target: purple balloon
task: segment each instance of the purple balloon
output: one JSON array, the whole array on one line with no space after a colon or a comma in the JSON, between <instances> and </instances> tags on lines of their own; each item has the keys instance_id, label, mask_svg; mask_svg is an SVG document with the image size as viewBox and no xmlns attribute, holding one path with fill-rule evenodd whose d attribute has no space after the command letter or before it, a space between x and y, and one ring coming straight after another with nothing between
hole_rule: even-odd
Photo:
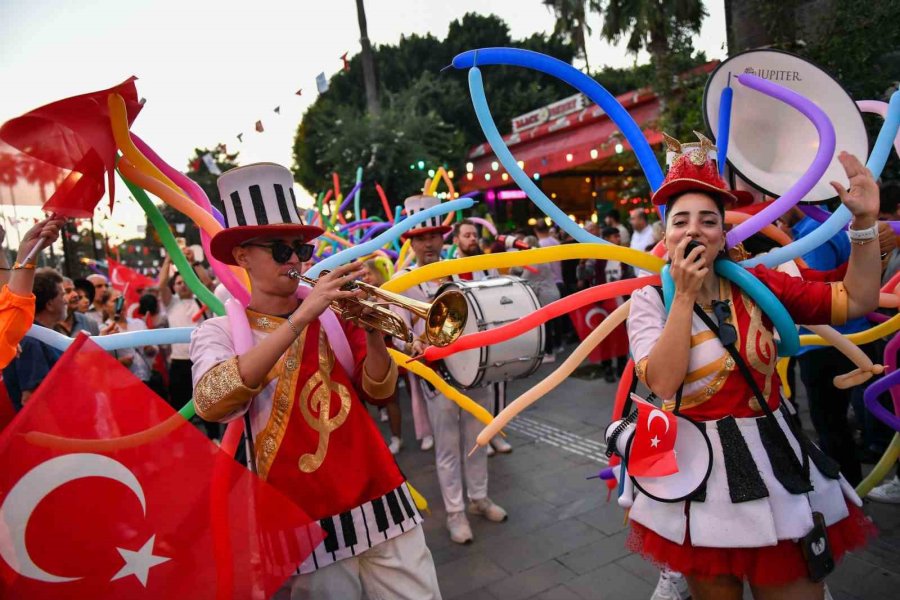
<instances>
[{"instance_id":1,"label":"purple balloon","mask_svg":"<svg viewBox=\"0 0 900 600\"><path fill-rule=\"evenodd\" d=\"M868 386L864 393L864 402L867 409L877 418L897 432L900 432L900 418L896 413L892 413L882 406L877 397L882 393L891 389L891 386L900 385L900 371L895 371Z\"/></svg>"}]
</instances>

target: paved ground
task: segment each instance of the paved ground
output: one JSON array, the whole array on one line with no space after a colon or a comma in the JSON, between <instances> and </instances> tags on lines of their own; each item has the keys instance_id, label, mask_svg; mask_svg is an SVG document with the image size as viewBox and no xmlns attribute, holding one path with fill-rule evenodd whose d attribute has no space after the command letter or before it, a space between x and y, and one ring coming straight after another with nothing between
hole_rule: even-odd
<instances>
[{"instance_id":1,"label":"paved ground","mask_svg":"<svg viewBox=\"0 0 900 600\"><path fill-rule=\"evenodd\" d=\"M606 488L600 480L585 480L606 465L601 434L609 419L615 386L602 381L570 378L511 425L508 438L515 448L511 455L498 455L490 459L490 497L509 511L509 522L495 525L474 516L471 520L476 541L466 547L451 543L444 527L445 513L441 501L432 452L421 452L415 443L408 396L401 391L406 446L397 459L408 478L429 500L432 514L425 519L425 533L435 561L444 599L511 600L530 598L548 600L605 599L648 600L659 576L653 567L625 549L627 529L623 522L623 511L613 502L606 503ZM880 528L881 536L864 551L848 557L827 581L836 600L873 600L898 598L900 587L900 507L867 503L865 508ZM545 365L530 379L511 383L510 398L515 398L558 365Z\"/></svg>"}]
</instances>

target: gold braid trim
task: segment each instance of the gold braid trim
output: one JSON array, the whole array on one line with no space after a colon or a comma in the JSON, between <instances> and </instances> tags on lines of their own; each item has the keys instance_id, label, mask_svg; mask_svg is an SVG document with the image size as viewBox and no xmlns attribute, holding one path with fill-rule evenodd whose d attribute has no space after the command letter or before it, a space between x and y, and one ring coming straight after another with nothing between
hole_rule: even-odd
<instances>
[{"instance_id":1,"label":"gold braid trim","mask_svg":"<svg viewBox=\"0 0 900 600\"><path fill-rule=\"evenodd\" d=\"M224 422L236 414L245 410L254 396L262 391L263 385L251 389L245 385L240 375L237 357L233 357L215 366L205 373L198 383L194 391L194 403L197 414L206 421Z\"/></svg>"}]
</instances>

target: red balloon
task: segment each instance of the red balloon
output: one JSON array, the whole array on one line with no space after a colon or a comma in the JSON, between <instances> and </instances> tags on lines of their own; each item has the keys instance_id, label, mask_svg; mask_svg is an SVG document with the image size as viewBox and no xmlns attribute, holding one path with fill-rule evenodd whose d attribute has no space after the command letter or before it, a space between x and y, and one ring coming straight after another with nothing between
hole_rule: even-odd
<instances>
[{"instance_id":1,"label":"red balloon","mask_svg":"<svg viewBox=\"0 0 900 600\"><path fill-rule=\"evenodd\" d=\"M547 305L536 311L509 324L489 330L462 336L454 343L444 347L428 346L422 357L427 361L439 360L458 352L504 342L520 335L552 319L589 304L618 296L627 295L647 285L660 285L659 275L654 275L635 279L629 279L608 283L581 291Z\"/></svg>"}]
</instances>

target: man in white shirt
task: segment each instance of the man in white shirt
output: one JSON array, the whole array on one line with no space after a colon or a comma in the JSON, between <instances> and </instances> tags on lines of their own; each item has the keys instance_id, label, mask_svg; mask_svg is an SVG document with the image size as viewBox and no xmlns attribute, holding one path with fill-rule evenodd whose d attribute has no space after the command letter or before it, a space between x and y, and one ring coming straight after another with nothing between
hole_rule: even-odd
<instances>
[{"instance_id":1,"label":"man in white shirt","mask_svg":"<svg viewBox=\"0 0 900 600\"><path fill-rule=\"evenodd\" d=\"M633 228L630 244L631 248L644 252L649 251L654 242L653 230L649 225L646 214L642 208L637 208L630 211L630 215L629 220ZM644 276L650 273L636 268L636 275L639 277Z\"/></svg>"}]
</instances>

